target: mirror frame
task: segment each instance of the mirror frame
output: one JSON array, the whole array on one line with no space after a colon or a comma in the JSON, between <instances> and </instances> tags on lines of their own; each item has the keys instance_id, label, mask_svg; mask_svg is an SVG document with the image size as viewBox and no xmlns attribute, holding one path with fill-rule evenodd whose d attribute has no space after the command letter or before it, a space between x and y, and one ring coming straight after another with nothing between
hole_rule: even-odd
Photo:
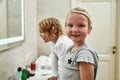
<instances>
[{"instance_id":1,"label":"mirror frame","mask_svg":"<svg viewBox=\"0 0 120 80\"><path fill-rule=\"evenodd\" d=\"M21 0L21 28L22 32L21 30L21 35L16 37L12 37L8 38L0 39L0 51L2 51L10 48L13 47L17 46L24 42L25 35L24 37L25 33L24 32L24 0Z\"/></svg>"}]
</instances>

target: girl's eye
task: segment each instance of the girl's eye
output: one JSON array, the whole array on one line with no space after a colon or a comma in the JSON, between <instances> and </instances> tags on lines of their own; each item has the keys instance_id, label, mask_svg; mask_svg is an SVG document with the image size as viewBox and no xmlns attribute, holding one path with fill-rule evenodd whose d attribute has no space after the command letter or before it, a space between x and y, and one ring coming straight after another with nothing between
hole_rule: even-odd
<instances>
[{"instance_id":1,"label":"girl's eye","mask_svg":"<svg viewBox=\"0 0 120 80\"><path fill-rule=\"evenodd\" d=\"M74 26L72 24L68 24L67 27L71 27L70 28Z\"/></svg>"},{"instance_id":2,"label":"girl's eye","mask_svg":"<svg viewBox=\"0 0 120 80\"><path fill-rule=\"evenodd\" d=\"M85 27L85 25L83 24L79 24L78 28L79 27Z\"/></svg>"}]
</instances>

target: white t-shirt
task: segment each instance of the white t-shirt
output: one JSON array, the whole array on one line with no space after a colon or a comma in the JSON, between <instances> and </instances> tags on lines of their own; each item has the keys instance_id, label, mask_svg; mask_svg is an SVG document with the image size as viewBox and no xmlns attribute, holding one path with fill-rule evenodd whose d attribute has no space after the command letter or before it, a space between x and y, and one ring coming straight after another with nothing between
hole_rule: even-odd
<instances>
[{"instance_id":1,"label":"white t-shirt","mask_svg":"<svg viewBox=\"0 0 120 80\"><path fill-rule=\"evenodd\" d=\"M50 57L52 65L53 75L54 76L59 76L58 69L60 62L59 64L59 59L63 57L64 54L68 47L72 46L73 44L72 40L70 40L67 36L63 35L59 37L56 43L51 42L51 52Z\"/></svg>"}]
</instances>

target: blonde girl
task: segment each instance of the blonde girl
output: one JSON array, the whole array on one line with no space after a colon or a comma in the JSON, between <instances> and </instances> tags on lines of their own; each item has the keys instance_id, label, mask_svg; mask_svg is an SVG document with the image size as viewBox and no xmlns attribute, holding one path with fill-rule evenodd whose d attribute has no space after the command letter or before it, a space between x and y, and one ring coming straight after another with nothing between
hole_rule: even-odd
<instances>
[{"instance_id":1,"label":"blonde girl","mask_svg":"<svg viewBox=\"0 0 120 80\"><path fill-rule=\"evenodd\" d=\"M98 58L97 54L86 42L86 36L87 38L88 34L90 34L92 29L91 20L89 15L85 9L79 8L78 7L73 9L68 13L68 14L66 18L65 24L66 32L67 36L73 41L73 46L69 47L64 56L62 60L61 58L61 66L62 64L60 75L60 80L95 80L96 76L96 74L98 66Z\"/></svg>"},{"instance_id":2,"label":"blonde girl","mask_svg":"<svg viewBox=\"0 0 120 80\"><path fill-rule=\"evenodd\" d=\"M49 18L47 18L45 19L40 22L39 23L38 27L39 26L40 37L41 36L45 43L50 42L51 44L51 52L50 57L52 61L52 67L53 73L52 77L51 77L47 80L57 80L59 78L58 65L58 61L63 55L63 54L70 45L72 45L72 41L67 37L63 34L62 26L61 26L60 22L57 18L51 17Z\"/></svg>"}]
</instances>

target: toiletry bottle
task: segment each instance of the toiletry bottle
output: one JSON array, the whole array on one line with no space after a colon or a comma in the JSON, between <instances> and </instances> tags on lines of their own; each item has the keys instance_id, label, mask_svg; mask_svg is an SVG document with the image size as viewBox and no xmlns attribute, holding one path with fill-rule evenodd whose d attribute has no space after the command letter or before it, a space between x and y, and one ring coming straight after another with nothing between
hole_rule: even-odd
<instances>
[{"instance_id":1,"label":"toiletry bottle","mask_svg":"<svg viewBox=\"0 0 120 80\"><path fill-rule=\"evenodd\" d=\"M22 80L27 80L27 71L28 70L24 69L22 71L22 77L21 75Z\"/></svg>"},{"instance_id":2,"label":"toiletry bottle","mask_svg":"<svg viewBox=\"0 0 120 80\"><path fill-rule=\"evenodd\" d=\"M35 72L36 67L36 63L33 61L30 66L31 70L34 70Z\"/></svg>"},{"instance_id":3,"label":"toiletry bottle","mask_svg":"<svg viewBox=\"0 0 120 80\"><path fill-rule=\"evenodd\" d=\"M16 76L16 80L21 80L22 72L22 68L20 67L18 67Z\"/></svg>"},{"instance_id":4,"label":"toiletry bottle","mask_svg":"<svg viewBox=\"0 0 120 80\"><path fill-rule=\"evenodd\" d=\"M30 65L30 70L31 68L30 72L30 76L34 76L35 75L36 63L33 61Z\"/></svg>"}]
</instances>

